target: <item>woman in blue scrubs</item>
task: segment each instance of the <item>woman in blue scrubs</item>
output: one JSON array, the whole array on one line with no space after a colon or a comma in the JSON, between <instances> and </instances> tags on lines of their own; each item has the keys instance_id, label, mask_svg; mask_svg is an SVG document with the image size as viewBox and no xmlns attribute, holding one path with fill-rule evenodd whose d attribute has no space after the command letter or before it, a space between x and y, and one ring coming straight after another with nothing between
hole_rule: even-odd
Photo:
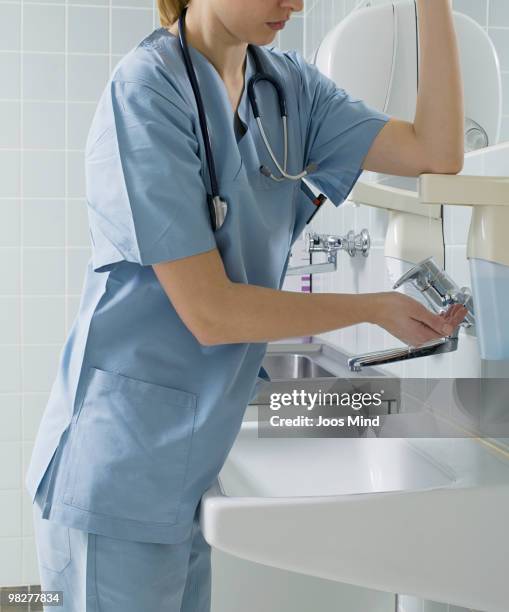
<instances>
[{"instance_id":1,"label":"woman in blue scrubs","mask_svg":"<svg viewBox=\"0 0 509 612\"><path fill-rule=\"evenodd\" d=\"M275 37L279 22L302 8L302 0L192 0L186 15L186 36L205 107L220 189L229 206L224 225L213 231L206 203L209 178L195 100L179 47L177 18L185 4L175 0L158 0L162 24L118 62L99 101L86 144L86 191L92 249L78 313L60 356L58 371L40 427L25 482L32 498L42 589L62 590L64 612L204 612L210 609L210 548L201 535L198 519L201 495L213 484L239 431L246 406L263 380L257 376L269 340L318 333L370 320L413 344L439 336L444 322L415 301L400 294L340 295L306 295L281 291L291 246L316 208L296 180L276 182L258 170L263 163L279 176L263 143L244 88L255 68L246 43L256 44L266 70L283 84L288 108L288 172L295 174L312 161L319 167L308 178L337 206L345 200L362 171L362 164L372 144L390 117L349 96L296 53L265 46ZM262 82L257 85L257 97L266 132L278 161L284 157L281 120L274 89Z\"/></svg>"}]
</instances>

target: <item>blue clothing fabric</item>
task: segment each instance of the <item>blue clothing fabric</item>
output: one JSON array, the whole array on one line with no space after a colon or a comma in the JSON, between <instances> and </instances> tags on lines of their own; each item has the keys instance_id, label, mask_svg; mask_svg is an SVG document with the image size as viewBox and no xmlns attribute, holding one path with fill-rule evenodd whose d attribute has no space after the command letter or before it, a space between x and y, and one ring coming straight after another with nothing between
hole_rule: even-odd
<instances>
[{"instance_id":1,"label":"blue clothing fabric","mask_svg":"<svg viewBox=\"0 0 509 612\"><path fill-rule=\"evenodd\" d=\"M244 88L237 113L247 130L237 135L233 112L223 80L208 59L191 45L190 51L205 104L220 191L230 207L224 223L215 233L211 227L206 203L207 165L194 96L185 69L177 37L159 27L122 58L115 68L100 99L86 143L86 192L92 248L78 312L62 351L57 375L40 425L25 483L32 499L52 457L54 461L42 517L73 528L108 536L147 542L174 543L190 537L196 505L217 476L238 433L246 407L265 379L260 367L268 343L262 342L202 346L181 320L150 265L218 249L230 280L277 289L282 287L291 248L315 208L296 181L275 182L258 171L262 163L278 174L265 148ZM339 88L296 52L283 52L275 47L259 47L263 68L281 82L286 94L288 113L288 172L295 174L312 161L319 165L308 179L337 206L345 200L361 173L363 161L378 133L390 118ZM267 82L257 84L257 97L264 127L278 159L283 160L283 134L276 94ZM255 68L248 53L245 74L246 85Z\"/></svg>"},{"instance_id":2,"label":"blue clothing fabric","mask_svg":"<svg viewBox=\"0 0 509 612\"><path fill-rule=\"evenodd\" d=\"M200 505L196 508L191 535L181 543L167 544L133 541L94 534L64 526L42 517L41 512L47 490L48 478L42 480L33 505L33 520L38 559L40 582L43 591L61 591L58 610L62 612L160 612L210 612L211 602L211 548L202 535L199 519Z\"/></svg>"}]
</instances>

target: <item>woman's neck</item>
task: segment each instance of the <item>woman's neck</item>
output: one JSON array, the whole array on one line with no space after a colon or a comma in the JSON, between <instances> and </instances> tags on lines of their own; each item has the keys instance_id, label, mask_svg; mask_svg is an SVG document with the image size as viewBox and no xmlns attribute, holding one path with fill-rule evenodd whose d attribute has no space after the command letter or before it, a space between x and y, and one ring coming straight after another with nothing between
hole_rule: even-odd
<instances>
[{"instance_id":1,"label":"woman's neck","mask_svg":"<svg viewBox=\"0 0 509 612\"><path fill-rule=\"evenodd\" d=\"M202 53L213 65L225 83L232 85L242 85L244 81L244 75L247 44L236 39L232 35L212 12L209 3L202 3L188 6L185 21L185 31L188 44ZM166 29L178 37L178 20Z\"/></svg>"}]
</instances>

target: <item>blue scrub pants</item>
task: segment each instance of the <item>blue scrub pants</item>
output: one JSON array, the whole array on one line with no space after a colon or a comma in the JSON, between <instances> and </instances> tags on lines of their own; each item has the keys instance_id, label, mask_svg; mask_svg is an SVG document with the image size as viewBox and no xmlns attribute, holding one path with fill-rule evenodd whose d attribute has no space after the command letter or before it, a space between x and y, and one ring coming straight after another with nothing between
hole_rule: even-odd
<instances>
[{"instance_id":1,"label":"blue scrub pants","mask_svg":"<svg viewBox=\"0 0 509 612\"><path fill-rule=\"evenodd\" d=\"M43 610L52 612L210 612L211 580L210 546L203 537L199 522L200 503L197 508L190 537L182 542L175 544L147 543L107 537L60 525L41 517L41 508L46 495L48 476L52 470L48 469L39 487L33 506L34 528L42 590L63 590L63 607L46 606Z\"/></svg>"}]
</instances>

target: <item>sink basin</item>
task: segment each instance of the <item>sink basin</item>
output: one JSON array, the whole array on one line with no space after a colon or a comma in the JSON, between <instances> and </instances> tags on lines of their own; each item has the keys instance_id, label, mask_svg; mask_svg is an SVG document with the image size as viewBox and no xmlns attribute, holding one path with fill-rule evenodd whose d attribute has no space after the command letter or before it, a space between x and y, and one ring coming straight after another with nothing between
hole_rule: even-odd
<instances>
[{"instance_id":1,"label":"sink basin","mask_svg":"<svg viewBox=\"0 0 509 612\"><path fill-rule=\"evenodd\" d=\"M272 380L291 379L306 379L311 378L335 376L334 374L319 364L308 355L300 354L268 353L263 360L263 365Z\"/></svg>"},{"instance_id":2,"label":"sink basin","mask_svg":"<svg viewBox=\"0 0 509 612\"><path fill-rule=\"evenodd\" d=\"M455 480L455 474L426 456L403 438L258 438L258 422L243 422L240 433L219 476L222 489L226 496L282 497L344 495L402 490L417 490L448 485Z\"/></svg>"},{"instance_id":3,"label":"sink basin","mask_svg":"<svg viewBox=\"0 0 509 612\"><path fill-rule=\"evenodd\" d=\"M311 393L319 391L326 392L334 390L338 379L344 380L383 377L387 375L375 368L370 368L368 372L362 371L353 375L348 366L348 359L352 356L342 352L326 341L310 343L269 343L262 364L271 380L264 382L255 397L251 400L246 413L248 419L252 418L254 405L266 405L270 403L270 394L275 393L291 393L296 387L296 381L299 381L298 387ZM382 401L383 413L390 411L390 399Z\"/></svg>"},{"instance_id":4,"label":"sink basin","mask_svg":"<svg viewBox=\"0 0 509 612\"><path fill-rule=\"evenodd\" d=\"M255 420L245 420L217 479L201 498L200 519L204 537L210 545L232 555L269 566L382 591L411 595L430 600L492 612L507 612L509 585L507 578L507 551L509 547L509 454L480 438L275 438L259 437L258 427L269 425ZM316 353L316 361L337 376L344 371L347 356L338 354L336 364L326 346L310 350ZM296 347L287 346L288 352L298 353ZM284 383L276 381L267 385L271 388ZM274 352L282 353L282 347L270 347ZM393 413L388 419L399 419L402 415ZM302 384L314 384L315 379L309 378Z\"/></svg>"}]
</instances>

